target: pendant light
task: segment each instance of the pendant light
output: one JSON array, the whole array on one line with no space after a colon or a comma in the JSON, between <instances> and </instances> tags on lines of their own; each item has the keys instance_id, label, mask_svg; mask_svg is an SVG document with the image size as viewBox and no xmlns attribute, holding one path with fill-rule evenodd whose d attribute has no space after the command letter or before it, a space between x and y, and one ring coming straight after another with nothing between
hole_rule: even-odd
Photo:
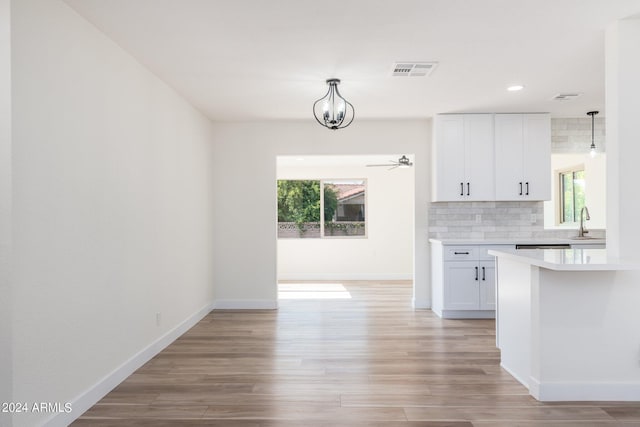
<instances>
[{"instance_id":1,"label":"pendant light","mask_svg":"<svg viewBox=\"0 0 640 427\"><path fill-rule=\"evenodd\" d=\"M591 138L590 155L592 158L596 156L597 152L596 151L596 147L594 141L594 125L595 115L599 113L599 111L589 111L591 112L587 112L587 115L591 116Z\"/></svg>"},{"instance_id":2,"label":"pendant light","mask_svg":"<svg viewBox=\"0 0 640 427\"><path fill-rule=\"evenodd\" d=\"M351 124L354 118L354 106L341 96L336 85L340 84L340 80L335 78L325 80L329 87L327 94L322 98L318 99L313 105L313 111L315 119L323 126L333 130L345 128Z\"/></svg>"}]
</instances>

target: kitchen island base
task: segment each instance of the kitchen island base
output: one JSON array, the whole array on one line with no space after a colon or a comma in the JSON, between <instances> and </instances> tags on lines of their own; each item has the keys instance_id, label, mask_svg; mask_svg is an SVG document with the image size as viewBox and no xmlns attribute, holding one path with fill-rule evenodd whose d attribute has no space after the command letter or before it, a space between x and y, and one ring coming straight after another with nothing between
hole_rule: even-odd
<instances>
[{"instance_id":1,"label":"kitchen island base","mask_svg":"<svg viewBox=\"0 0 640 427\"><path fill-rule=\"evenodd\" d=\"M529 389L531 395L540 401L640 401L640 272L628 270L628 265L594 264L589 268L582 265L573 269L564 264L555 268L547 263L533 261L524 254L497 251L497 293L496 340L501 352L501 366ZM586 260L589 254L580 252L579 257ZM574 252L565 252L574 259L578 254Z\"/></svg>"}]
</instances>

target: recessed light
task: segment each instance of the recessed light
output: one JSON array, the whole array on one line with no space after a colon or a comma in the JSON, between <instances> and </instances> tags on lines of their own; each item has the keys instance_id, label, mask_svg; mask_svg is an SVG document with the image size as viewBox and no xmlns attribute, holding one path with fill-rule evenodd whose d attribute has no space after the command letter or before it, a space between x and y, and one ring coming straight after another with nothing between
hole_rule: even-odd
<instances>
[{"instance_id":1,"label":"recessed light","mask_svg":"<svg viewBox=\"0 0 640 427\"><path fill-rule=\"evenodd\" d=\"M512 85L508 87L507 90L510 91L514 92L515 91L519 91L525 88L524 87L523 85Z\"/></svg>"}]
</instances>

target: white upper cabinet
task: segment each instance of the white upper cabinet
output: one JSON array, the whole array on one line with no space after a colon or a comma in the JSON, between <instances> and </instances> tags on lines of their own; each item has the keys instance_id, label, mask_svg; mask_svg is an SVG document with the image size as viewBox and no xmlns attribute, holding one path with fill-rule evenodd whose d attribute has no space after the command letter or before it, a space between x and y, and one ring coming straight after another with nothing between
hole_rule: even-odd
<instances>
[{"instance_id":1,"label":"white upper cabinet","mask_svg":"<svg viewBox=\"0 0 640 427\"><path fill-rule=\"evenodd\" d=\"M551 158L550 118L548 114L495 114L495 181L496 185L495 200L549 200L551 196L551 172L550 168Z\"/></svg>"},{"instance_id":2,"label":"white upper cabinet","mask_svg":"<svg viewBox=\"0 0 640 427\"><path fill-rule=\"evenodd\" d=\"M437 115L434 121L433 192L432 197L433 201L474 201L495 200L493 114L452 114L450 115Z\"/></svg>"}]
</instances>

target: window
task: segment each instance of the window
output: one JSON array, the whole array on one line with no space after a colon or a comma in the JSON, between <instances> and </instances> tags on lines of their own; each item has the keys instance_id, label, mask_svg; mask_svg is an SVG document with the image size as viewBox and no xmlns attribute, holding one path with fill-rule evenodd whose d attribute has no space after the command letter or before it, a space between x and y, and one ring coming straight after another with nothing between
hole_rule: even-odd
<instances>
[{"instance_id":1,"label":"window","mask_svg":"<svg viewBox=\"0 0 640 427\"><path fill-rule=\"evenodd\" d=\"M585 176L584 167L580 167L565 171L559 173L559 181L560 187L559 196L560 200L559 202L560 210L559 214L560 223L572 223L579 222L580 213L585 204Z\"/></svg>"},{"instance_id":2,"label":"window","mask_svg":"<svg viewBox=\"0 0 640 427\"><path fill-rule=\"evenodd\" d=\"M324 190L324 219L323 236L339 236L343 237L358 236L365 236L365 180L327 180L322 182Z\"/></svg>"},{"instance_id":3,"label":"window","mask_svg":"<svg viewBox=\"0 0 640 427\"><path fill-rule=\"evenodd\" d=\"M341 237L346 238L366 236L366 181L362 179L336 179L332 180L278 180L278 238L322 238Z\"/></svg>"}]
</instances>

